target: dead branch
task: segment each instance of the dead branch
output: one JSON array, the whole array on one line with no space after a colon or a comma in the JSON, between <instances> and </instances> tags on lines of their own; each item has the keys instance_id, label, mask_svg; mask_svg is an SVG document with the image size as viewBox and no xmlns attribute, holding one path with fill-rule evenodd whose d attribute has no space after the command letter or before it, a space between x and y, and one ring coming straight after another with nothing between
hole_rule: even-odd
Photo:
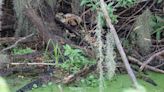
<instances>
[{"instance_id":1,"label":"dead branch","mask_svg":"<svg viewBox=\"0 0 164 92\"><path fill-rule=\"evenodd\" d=\"M53 63L10 63L10 65L43 65L50 66L48 65L52 66L55 66L57 64ZM53 61L52 59L51 62Z\"/></svg>"},{"instance_id":2,"label":"dead branch","mask_svg":"<svg viewBox=\"0 0 164 92\"><path fill-rule=\"evenodd\" d=\"M160 55L164 53L164 50L161 51L154 54L148 59L145 61L144 62L141 66L140 69L140 71L142 71L146 65L152 61L155 57Z\"/></svg>"},{"instance_id":3,"label":"dead branch","mask_svg":"<svg viewBox=\"0 0 164 92\"><path fill-rule=\"evenodd\" d=\"M125 65L127 71L135 87L137 87L138 83L136 77L133 72L131 68L125 53L120 41L117 34L116 30L113 25L112 26L111 20L108 14L108 12L106 8L106 4L105 4L104 0L100 0L101 10L102 8L103 13L107 23L110 28L110 30L114 37L116 45L118 50Z\"/></svg>"},{"instance_id":4,"label":"dead branch","mask_svg":"<svg viewBox=\"0 0 164 92\"><path fill-rule=\"evenodd\" d=\"M2 37L4 38L0 38L0 42L1 44L5 43L9 43L14 42L22 38L20 37L15 38L17 37Z\"/></svg>"},{"instance_id":5,"label":"dead branch","mask_svg":"<svg viewBox=\"0 0 164 92\"><path fill-rule=\"evenodd\" d=\"M18 40L12 45L0 51L0 53L1 53L12 48L16 47L18 43L24 40L33 36L34 34L33 32L32 34L28 35L27 36L22 38Z\"/></svg>"},{"instance_id":6,"label":"dead branch","mask_svg":"<svg viewBox=\"0 0 164 92\"><path fill-rule=\"evenodd\" d=\"M154 67L147 65L145 65L146 68L153 71L161 73L164 73L164 71ZM143 65L143 63L135 58L130 56L128 56L128 59L132 62L137 63L139 65Z\"/></svg>"},{"instance_id":7,"label":"dead branch","mask_svg":"<svg viewBox=\"0 0 164 92\"><path fill-rule=\"evenodd\" d=\"M22 38L24 37L2 37L4 38L0 38L0 42L1 44L8 43L13 43ZM33 39L26 39L20 42L22 43L35 42L39 41L35 38L31 38Z\"/></svg>"},{"instance_id":8,"label":"dead branch","mask_svg":"<svg viewBox=\"0 0 164 92\"><path fill-rule=\"evenodd\" d=\"M154 67L156 68L160 68L158 67L164 66L164 63L163 63L161 64L160 64L156 66Z\"/></svg>"}]
</instances>

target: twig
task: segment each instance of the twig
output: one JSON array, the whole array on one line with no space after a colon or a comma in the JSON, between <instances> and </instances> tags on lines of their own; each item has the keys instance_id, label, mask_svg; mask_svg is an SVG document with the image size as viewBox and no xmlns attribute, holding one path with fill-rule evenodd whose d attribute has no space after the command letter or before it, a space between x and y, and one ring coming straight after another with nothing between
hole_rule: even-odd
<instances>
[{"instance_id":1,"label":"twig","mask_svg":"<svg viewBox=\"0 0 164 92\"><path fill-rule=\"evenodd\" d=\"M147 65L145 65L146 68L153 71L157 72L162 73L164 74L164 71L159 69L158 68ZM142 65L143 63L135 58L130 56L128 56L128 59L133 62L139 64L137 65Z\"/></svg>"},{"instance_id":2,"label":"twig","mask_svg":"<svg viewBox=\"0 0 164 92\"><path fill-rule=\"evenodd\" d=\"M49 66L49 65L53 66L57 64L53 63L10 63L10 65L45 65Z\"/></svg>"},{"instance_id":3,"label":"twig","mask_svg":"<svg viewBox=\"0 0 164 92\"><path fill-rule=\"evenodd\" d=\"M161 64L160 64L156 66L154 67L156 68L160 68L158 67L164 66L164 63L163 63Z\"/></svg>"},{"instance_id":4,"label":"twig","mask_svg":"<svg viewBox=\"0 0 164 92\"><path fill-rule=\"evenodd\" d=\"M127 71L135 87L137 87L138 83L136 78L131 68L125 53L120 41L117 34L116 30L113 25L112 26L111 20L108 14L108 12L106 8L106 4L105 4L104 0L100 0L101 10L102 8L103 13L107 23L110 28L110 30L114 37L116 45L118 50L125 65Z\"/></svg>"},{"instance_id":5,"label":"twig","mask_svg":"<svg viewBox=\"0 0 164 92\"><path fill-rule=\"evenodd\" d=\"M2 44L6 43L4 44L9 43L11 43L9 44L14 43L18 40L22 38L23 37L3 37L1 38L0 39L0 43ZM33 39L28 39L21 41L21 43L25 43L34 42L38 42L39 40L35 37L31 38Z\"/></svg>"},{"instance_id":6,"label":"twig","mask_svg":"<svg viewBox=\"0 0 164 92\"><path fill-rule=\"evenodd\" d=\"M34 35L34 33L33 33L29 35L27 35L27 36L22 38L18 40L12 45L0 51L0 53L1 53L12 48L16 47L18 43Z\"/></svg>"},{"instance_id":7,"label":"twig","mask_svg":"<svg viewBox=\"0 0 164 92\"><path fill-rule=\"evenodd\" d=\"M141 72L143 70L146 65L152 61L155 57L164 53L164 50L161 51L154 54L147 60L141 65L140 70Z\"/></svg>"}]
</instances>

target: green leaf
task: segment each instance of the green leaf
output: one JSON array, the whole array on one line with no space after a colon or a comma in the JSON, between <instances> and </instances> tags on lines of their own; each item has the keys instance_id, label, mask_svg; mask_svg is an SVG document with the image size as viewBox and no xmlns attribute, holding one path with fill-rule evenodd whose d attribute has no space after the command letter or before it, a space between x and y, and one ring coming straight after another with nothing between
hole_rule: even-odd
<instances>
[{"instance_id":1,"label":"green leaf","mask_svg":"<svg viewBox=\"0 0 164 92\"><path fill-rule=\"evenodd\" d=\"M159 30L156 34L156 40L160 40L161 38L161 32Z\"/></svg>"},{"instance_id":2,"label":"green leaf","mask_svg":"<svg viewBox=\"0 0 164 92\"><path fill-rule=\"evenodd\" d=\"M163 0L157 0L158 5L160 2L161 4Z\"/></svg>"},{"instance_id":3,"label":"green leaf","mask_svg":"<svg viewBox=\"0 0 164 92\"><path fill-rule=\"evenodd\" d=\"M90 0L82 0L80 6L87 5L85 4L90 3Z\"/></svg>"}]
</instances>

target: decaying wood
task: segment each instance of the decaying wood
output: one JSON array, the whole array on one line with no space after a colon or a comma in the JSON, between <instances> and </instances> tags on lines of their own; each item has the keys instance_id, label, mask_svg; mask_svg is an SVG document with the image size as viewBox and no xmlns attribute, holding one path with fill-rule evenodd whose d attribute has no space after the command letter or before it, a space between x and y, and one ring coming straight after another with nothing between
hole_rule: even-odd
<instances>
[{"instance_id":1,"label":"decaying wood","mask_svg":"<svg viewBox=\"0 0 164 92\"><path fill-rule=\"evenodd\" d=\"M29 19L35 26L38 30L37 30L39 34L41 37L42 39L43 37L44 42L48 43L50 39L54 42L53 43L61 45L66 44L68 44L76 48L82 49L86 54L87 55L91 57L95 57L95 56L94 52L88 49L83 49L85 48L76 45L71 41L67 39L65 39L55 34L52 34L50 30L48 30L41 19L37 14L34 9L30 8L26 8L25 10L25 14ZM53 45L51 43L49 47L51 49L53 49ZM56 31L59 29L54 30Z\"/></svg>"},{"instance_id":2,"label":"decaying wood","mask_svg":"<svg viewBox=\"0 0 164 92\"><path fill-rule=\"evenodd\" d=\"M36 70L34 66L18 66L19 67L15 66L15 67L11 67L6 69L6 68L2 70L0 70L0 76L8 76L14 73L14 72L16 73L16 72L25 72L26 74L27 72L31 72L32 71L32 72L35 72L35 73L40 72L38 71L36 72ZM33 71L32 70L33 70ZM41 71L41 70L40 70Z\"/></svg>"},{"instance_id":3,"label":"decaying wood","mask_svg":"<svg viewBox=\"0 0 164 92\"><path fill-rule=\"evenodd\" d=\"M36 57L41 57L43 54L43 52L40 52L36 51L29 54L19 55L11 55L9 56L11 60L11 61L16 62L13 60L18 59L27 59L32 61L36 61L34 59L38 58Z\"/></svg>"},{"instance_id":4,"label":"decaying wood","mask_svg":"<svg viewBox=\"0 0 164 92\"><path fill-rule=\"evenodd\" d=\"M146 68L153 71L157 72L162 73L164 74L164 71L154 67L147 65L145 65L145 69ZM144 64L140 61L130 56L128 56L128 59L132 62L136 63L141 66L142 65Z\"/></svg>"},{"instance_id":5,"label":"decaying wood","mask_svg":"<svg viewBox=\"0 0 164 92\"><path fill-rule=\"evenodd\" d=\"M51 33L46 27L41 19L37 14L34 9L30 8L26 8L25 13L25 14L29 19L35 26L38 30L37 30L39 34L43 39L46 43L48 43L50 39L55 43L61 44L60 45L64 43L65 45L65 43L68 44L72 44L72 42L68 40L64 39L61 37L54 34L51 34ZM50 47L52 48L54 46L51 45ZM58 30L57 28L56 30Z\"/></svg>"},{"instance_id":6,"label":"decaying wood","mask_svg":"<svg viewBox=\"0 0 164 92\"><path fill-rule=\"evenodd\" d=\"M127 71L135 87L137 87L138 83L136 77L133 72L128 61L127 57L123 48L120 41L115 28L112 24L111 20L108 14L108 12L106 8L107 8L105 3L104 0L100 0L100 5L103 12L105 18L108 26L109 26L111 33L112 33L115 40L116 45L118 50L125 65Z\"/></svg>"}]
</instances>

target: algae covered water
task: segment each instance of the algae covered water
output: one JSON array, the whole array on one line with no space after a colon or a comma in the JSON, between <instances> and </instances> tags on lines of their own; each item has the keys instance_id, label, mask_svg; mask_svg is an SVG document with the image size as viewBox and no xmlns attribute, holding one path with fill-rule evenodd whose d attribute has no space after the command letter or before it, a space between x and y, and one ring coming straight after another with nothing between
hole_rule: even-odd
<instances>
[{"instance_id":1,"label":"algae covered water","mask_svg":"<svg viewBox=\"0 0 164 92\"><path fill-rule=\"evenodd\" d=\"M62 92L60 91L65 92L97 92L99 91L99 87L79 87L67 86L57 85L52 83L48 83L50 84L44 85L41 87L37 87L37 86L33 88L34 89L28 92ZM120 74L122 75L117 75L110 81L106 81L105 92L124 92L122 91L131 87L131 83L129 78L128 75L124 74ZM164 92L164 74L162 74L150 72L149 75L151 78L152 79L157 83L157 86L154 86L142 80L138 79L141 85L144 86L147 91L148 92ZM9 86L10 91L8 92L14 92L21 87L30 82L30 78L25 78L27 77L22 78L15 76L9 76L11 77L4 78L4 79Z\"/></svg>"}]
</instances>

